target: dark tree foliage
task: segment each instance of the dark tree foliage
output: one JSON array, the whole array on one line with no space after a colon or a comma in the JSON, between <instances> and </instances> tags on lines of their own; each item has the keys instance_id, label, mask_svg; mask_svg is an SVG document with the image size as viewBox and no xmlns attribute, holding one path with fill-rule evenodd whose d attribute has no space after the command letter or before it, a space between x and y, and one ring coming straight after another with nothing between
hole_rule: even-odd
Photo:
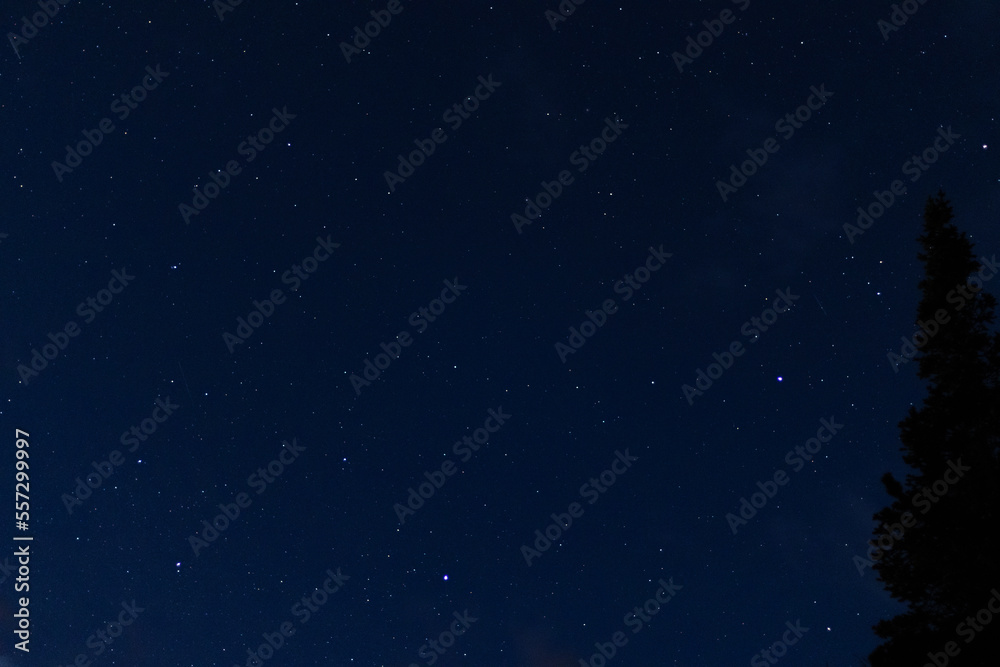
<instances>
[{"instance_id":1,"label":"dark tree foliage","mask_svg":"<svg viewBox=\"0 0 1000 667\"><path fill-rule=\"evenodd\" d=\"M1000 588L1000 465L1000 337L993 328L996 301L977 279L982 266L973 253L973 246L952 222L953 211L942 192L926 204L920 258L927 273L919 285L923 293L916 317L928 334L913 357L919 364L918 376L928 382L927 394L920 408L912 407L900 424L903 461L914 470L902 484L887 472L881 480L894 501L874 515L878 524L872 546L888 545L892 535L891 547L874 553L874 569L892 597L908 605L907 612L874 625L875 633L885 641L869 656L873 667L934 664L961 667L1000 665L1000 614L994 614L991 624L981 624L986 614L976 617ZM955 655L946 654L947 643L952 642ZM983 277L989 280L993 274L987 265ZM934 328L931 322L944 319L948 320ZM1000 611L1000 599L990 603Z\"/></svg>"}]
</instances>

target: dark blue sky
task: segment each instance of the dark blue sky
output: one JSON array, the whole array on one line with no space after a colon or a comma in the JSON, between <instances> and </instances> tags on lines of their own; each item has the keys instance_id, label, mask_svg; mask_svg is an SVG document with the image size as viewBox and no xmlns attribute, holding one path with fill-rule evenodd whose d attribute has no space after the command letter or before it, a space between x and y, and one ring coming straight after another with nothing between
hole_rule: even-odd
<instances>
[{"instance_id":1,"label":"dark blue sky","mask_svg":"<svg viewBox=\"0 0 1000 667\"><path fill-rule=\"evenodd\" d=\"M927 2L891 31L891 3L677 2L666 5L583 3L552 28L556 0L508 8L481 2L433 3L244 3L222 13L218 3L66 3L37 30L23 27L40 5L26 1L7 6L5 55L0 56L0 145L6 206L0 229L1 421L30 434L31 660L13 647L14 573L3 566L0 652L19 664L168 665L243 665L268 634L280 647L264 664L405 666L415 664L573 667L620 639L609 665L739 665L788 638L787 664L853 666L877 644L870 626L899 612L871 571L857 571L878 510L890 501L878 480L887 469L904 476L896 424L924 394L912 363L893 368L886 356L912 334L923 268L916 258L924 203L942 187L980 257L1000 251L995 77L997 8L986 2ZM744 524L731 518L762 486L771 496ZM384 24L363 48L343 47L379 18ZM110 644L97 635L120 618L129 622ZM657 595L664 606L653 616L631 615ZM878 217L855 230L859 206Z\"/></svg>"}]
</instances>

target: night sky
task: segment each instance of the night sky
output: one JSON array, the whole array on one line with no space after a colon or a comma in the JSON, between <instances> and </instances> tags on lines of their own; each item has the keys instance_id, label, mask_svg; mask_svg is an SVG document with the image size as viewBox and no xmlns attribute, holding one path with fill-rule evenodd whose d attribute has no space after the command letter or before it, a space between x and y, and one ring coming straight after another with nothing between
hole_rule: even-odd
<instances>
[{"instance_id":1,"label":"night sky","mask_svg":"<svg viewBox=\"0 0 1000 667\"><path fill-rule=\"evenodd\" d=\"M702 666L776 664L760 654L780 641L781 664L848 667L878 645L870 626L901 611L869 568L857 566L875 527L871 515L891 501L878 480L888 470L903 478L897 423L925 394L914 363L893 366L889 357L913 331L923 268L917 256L924 204L943 188L978 257L1000 252L996 4L984 0L893 4L723 0L660 3L544 2L226 2L96 3L18 0L4 5L6 41L0 60L0 167L5 203L0 230L0 404L8 494L15 495L15 428L29 434L30 520L0 557L0 665L247 666L265 665ZM30 596L30 654L16 649L14 612ZM30 593L15 592L17 547L30 548Z\"/></svg>"}]
</instances>

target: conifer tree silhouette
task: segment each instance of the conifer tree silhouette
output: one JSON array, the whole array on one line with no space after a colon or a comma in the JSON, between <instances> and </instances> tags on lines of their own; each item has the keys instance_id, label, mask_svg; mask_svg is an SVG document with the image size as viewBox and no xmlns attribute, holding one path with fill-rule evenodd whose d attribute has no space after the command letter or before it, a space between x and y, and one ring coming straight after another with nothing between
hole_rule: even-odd
<instances>
[{"instance_id":1,"label":"conifer tree silhouette","mask_svg":"<svg viewBox=\"0 0 1000 667\"><path fill-rule=\"evenodd\" d=\"M907 605L907 611L873 626L878 637L886 640L869 655L872 667L923 666L983 667L1000 665L1000 613L992 615L992 623L983 624L986 614L976 615L1000 589L1000 394L1000 338L993 327L997 302L985 289L998 272L993 256L976 260L971 242L953 225L953 211L942 191L927 201L918 257L925 266L925 278L918 284L923 294L917 310L917 324L925 336L916 335L917 377L927 381L927 395L919 408L912 406L899 424L904 462L914 470L902 484L887 472L881 479L893 502L875 514L874 547L889 546L875 553L873 568L892 597ZM1000 611L1000 593L991 605ZM952 656L945 650L949 642L953 643ZM911 368L905 361L899 370Z\"/></svg>"}]
</instances>

